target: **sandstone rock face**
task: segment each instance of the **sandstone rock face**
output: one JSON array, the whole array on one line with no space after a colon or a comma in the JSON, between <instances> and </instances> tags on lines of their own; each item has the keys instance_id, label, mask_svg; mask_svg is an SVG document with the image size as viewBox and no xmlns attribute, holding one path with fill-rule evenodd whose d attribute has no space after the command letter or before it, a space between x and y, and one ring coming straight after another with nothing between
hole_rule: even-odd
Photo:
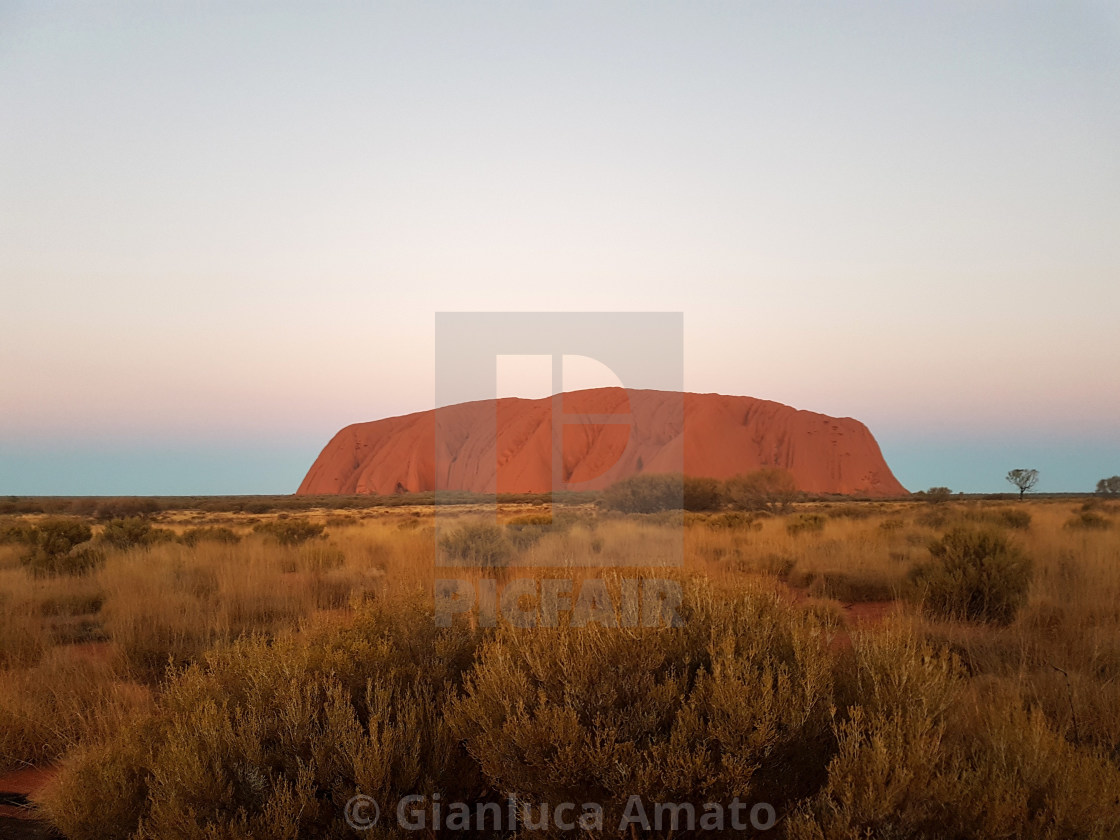
<instances>
[{"instance_id":1,"label":"sandstone rock face","mask_svg":"<svg viewBox=\"0 0 1120 840\"><path fill-rule=\"evenodd\" d=\"M299 487L298 494L388 494L440 489L479 492L540 493L552 491L554 464L563 472L557 487L596 490L636 473L681 472L720 479L770 466L790 471L800 489L808 492L888 497L908 494L888 467L873 436L863 424L851 418L834 418L751 397L602 388L536 400L509 398L474 402L348 426L337 433L318 457ZM575 423L568 417L554 449L552 423L555 404L567 415L593 415L596 422Z\"/></svg>"}]
</instances>

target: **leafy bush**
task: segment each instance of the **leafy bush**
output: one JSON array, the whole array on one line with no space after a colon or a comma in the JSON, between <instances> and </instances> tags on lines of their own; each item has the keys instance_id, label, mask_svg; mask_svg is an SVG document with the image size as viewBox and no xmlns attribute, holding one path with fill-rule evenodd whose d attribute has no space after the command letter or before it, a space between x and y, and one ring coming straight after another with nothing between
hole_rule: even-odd
<instances>
[{"instance_id":1,"label":"leafy bush","mask_svg":"<svg viewBox=\"0 0 1120 840\"><path fill-rule=\"evenodd\" d=\"M992 840L1011 837L1047 840L1114 837L1120 826L1120 771L1095 753L1074 747L1050 727L1041 713L1027 711L1015 695L1004 691L964 702L965 681L955 661L915 641L907 631L895 631L858 640L852 689L857 704L834 721L839 750L829 767L827 785L786 822L788 840L865 840L869 838L970 838Z\"/></svg>"},{"instance_id":2,"label":"leafy bush","mask_svg":"<svg viewBox=\"0 0 1120 840\"><path fill-rule=\"evenodd\" d=\"M28 544L31 542L34 529L30 524L19 520L5 520L0 522L0 545L5 544Z\"/></svg>"},{"instance_id":3,"label":"leafy bush","mask_svg":"<svg viewBox=\"0 0 1120 840\"><path fill-rule=\"evenodd\" d=\"M142 518L135 517L131 518L115 519L108 522L98 537L98 541L106 544L118 550L125 550L175 539L174 533L168 529L153 528L150 522Z\"/></svg>"},{"instance_id":4,"label":"leafy bush","mask_svg":"<svg viewBox=\"0 0 1120 840\"><path fill-rule=\"evenodd\" d=\"M724 505L724 497L721 483L713 478L684 476L683 483L682 504L686 511L698 512L719 510Z\"/></svg>"},{"instance_id":5,"label":"leafy bush","mask_svg":"<svg viewBox=\"0 0 1120 840\"><path fill-rule=\"evenodd\" d=\"M915 594L927 610L939 617L1006 624L1010 622L1026 600L1032 573L1032 563L1008 537L998 531L956 528L929 545L931 560L914 568L910 575Z\"/></svg>"},{"instance_id":6,"label":"leafy bush","mask_svg":"<svg viewBox=\"0 0 1120 840\"><path fill-rule=\"evenodd\" d=\"M440 536L439 546L454 559L472 566L498 566L507 562L513 553L513 547L504 530L495 524L484 522L466 523L450 533Z\"/></svg>"},{"instance_id":7,"label":"leafy bush","mask_svg":"<svg viewBox=\"0 0 1120 840\"><path fill-rule=\"evenodd\" d=\"M261 523L254 527L254 531L265 535L275 540L282 545L288 546L299 545L323 536L325 531L325 525L321 523L316 523L304 518L293 518Z\"/></svg>"},{"instance_id":8,"label":"leafy bush","mask_svg":"<svg viewBox=\"0 0 1120 840\"><path fill-rule=\"evenodd\" d=\"M482 794L481 778L443 718L444 693L454 694L472 660L477 638L462 629L439 630L419 604L367 604L350 626L301 638L243 640L172 676L150 713L140 715L111 735L92 741L66 762L42 805L46 816L71 840L142 838L354 837L344 820L344 804L360 790L391 810L382 814L382 825L394 823L395 802L408 793L440 793L449 800L472 802Z\"/></svg>"},{"instance_id":9,"label":"leafy bush","mask_svg":"<svg viewBox=\"0 0 1120 840\"><path fill-rule=\"evenodd\" d=\"M724 484L724 491L729 504L736 509L752 511L764 510L773 511L786 509L800 494L793 477L788 471L776 468L763 468L747 474L736 476L727 480Z\"/></svg>"},{"instance_id":10,"label":"leafy bush","mask_svg":"<svg viewBox=\"0 0 1120 840\"><path fill-rule=\"evenodd\" d=\"M22 559L22 563L34 576L81 575L103 564L104 554L85 544L92 538L92 530L88 524L80 520L68 519L47 519L37 524L25 535L24 540L30 547L30 551Z\"/></svg>"},{"instance_id":11,"label":"leafy bush","mask_svg":"<svg viewBox=\"0 0 1120 840\"><path fill-rule=\"evenodd\" d=\"M831 748L829 708L833 700L827 640L815 618L780 605L774 597L758 593L722 600L700 585L686 592L686 626L674 629L606 628L597 626L530 631L502 628L483 648L461 699L453 702L452 722L492 789L528 802L601 802L609 825L616 825L628 795L636 795L648 802L730 801L734 796L782 804L820 782Z\"/></svg>"},{"instance_id":12,"label":"leafy bush","mask_svg":"<svg viewBox=\"0 0 1120 840\"><path fill-rule=\"evenodd\" d=\"M89 541L92 537L92 528L82 520L55 518L41 521L31 530L29 545L47 554L56 555L66 554L76 546Z\"/></svg>"},{"instance_id":13,"label":"leafy bush","mask_svg":"<svg viewBox=\"0 0 1120 840\"><path fill-rule=\"evenodd\" d=\"M653 513L672 510L681 510L683 506L684 480L680 474L639 474L616 483L603 492L602 501L607 508L626 513Z\"/></svg>"}]
</instances>

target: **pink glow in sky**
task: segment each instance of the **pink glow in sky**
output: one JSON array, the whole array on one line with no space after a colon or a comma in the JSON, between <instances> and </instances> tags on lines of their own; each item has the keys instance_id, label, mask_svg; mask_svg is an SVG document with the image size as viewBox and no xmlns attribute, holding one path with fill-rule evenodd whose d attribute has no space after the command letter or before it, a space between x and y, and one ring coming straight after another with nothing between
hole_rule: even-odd
<instances>
[{"instance_id":1,"label":"pink glow in sky","mask_svg":"<svg viewBox=\"0 0 1120 840\"><path fill-rule=\"evenodd\" d=\"M0 7L0 435L0 492L290 491L332 432L348 423L432 407L434 316L435 311L683 311L688 390L752 395L867 422L907 486L998 489L1012 456L1049 464L1050 489L1082 489L1120 469L1120 14L1105 2L1028 8L1009 4L577 4L385 4L357 7L10 4ZM274 450L289 472L230 476L231 452ZM189 482L143 455L163 451L198 453ZM130 465L109 485L98 480L106 451ZM64 444L75 458L62 467L43 454ZM993 462L976 471L985 440Z\"/></svg>"}]
</instances>

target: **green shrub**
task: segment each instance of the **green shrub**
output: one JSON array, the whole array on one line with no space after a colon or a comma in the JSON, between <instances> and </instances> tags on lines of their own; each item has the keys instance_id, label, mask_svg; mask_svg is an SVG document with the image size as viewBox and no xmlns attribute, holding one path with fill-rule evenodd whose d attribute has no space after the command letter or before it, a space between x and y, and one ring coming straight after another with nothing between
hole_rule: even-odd
<instances>
[{"instance_id":1,"label":"green shrub","mask_svg":"<svg viewBox=\"0 0 1120 840\"><path fill-rule=\"evenodd\" d=\"M682 502L684 510L693 512L714 511L718 510L724 505L724 498L721 483L713 478L684 476L683 481Z\"/></svg>"},{"instance_id":2,"label":"green shrub","mask_svg":"<svg viewBox=\"0 0 1120 840\"><path fill-rule=\"evenodd\" d=\"M325 525L321 523L316 523L304 518L291 518L262 523L255 526L254 531L265 535L275 540L281 545L290 546L303 544L313 539L321 538L325 531Z\"/></svg>"},{"instance_id":3,"label":"green shrub","mask_svg":"<svg viewBox=\"0 0 1120 840\"><path fill-rule=\"evenodd\" d=\"M502 528L492 523L482 522L466 523L453 531L440 537L439 546L453 559L471 566L497 566L505 564L510 558L513 552L513 545Z\"/></svg>"},{"instance_id":4,"label":"green shrub","mask_svg":"<svg viewBox=\"0 0 1120 840\"><path fill-rule=\"evenodd\" d=\"M49 519L36 524L25 536L25 541L31 548L21 561L33 576L83 575L104 563L104 554L85 544L92 538L92 530L88 524L80 520L68 519Z\"/></svg>"},{"instance_id":5,"label":"green shrub","mask_svg":"<svg viewBox=\"0 0 1120 840\"><path fill-rule=\"evenodd\" d=\"M67 553L77 546L92 539L92 528L85 522L75 519L54 518L44 520L34 526L30 535L29 544L44 553L52 555L61 555Z\"/></svg>"},{"instance_id":6,"label":"green shrub","mask_svg":"<svg viewBox=\"0 0 1120 840\"><path fill-rule=\"evenodd\" d=\"M684 480L680 474L639 474L613 484L603 492L602 501L607 508L625 513L654 513L673 510L681 510L683 506Z\"/></svg>"},{"instance_id":7,"label":"green shrub","mask_svg":"<svg viewBox=\"0 0 1120 840\"><path fill-rule=\"evenodd\" d=\"M134 517L133 518L113 519L108 522L98 537L98 541L120 550L126 550L147 545L174 540L176 535L168 529L155 528L145 519Z\"/></svg>"},{"instance_id":8,"label":"green shrub","mask_svg":"<svg viewBox=\"0 0 1120 840\"><path fill-rule=\"evenodd\" d=\"M794 477L786 470L775 468L763 468L753 472L733 477L724 482L724 492L729 504L736 509L753 511L764 510L771 511L784 510L800 496Z\"/></svg>"},{"instance_id":9,"label":"green shrub","mask_svg":"<svg viewBox=\"0 0 1120 840\"><path fill-rule=\"evenodd\" d=\"M1032 563L1009 538L999 531L956 528L929 545L931 560L915 567L910 574L914 594L927 610L942 618L992 622L1005 624L1011 621L1026 600L1032 573Z\"/></svg>"}]
</instances>

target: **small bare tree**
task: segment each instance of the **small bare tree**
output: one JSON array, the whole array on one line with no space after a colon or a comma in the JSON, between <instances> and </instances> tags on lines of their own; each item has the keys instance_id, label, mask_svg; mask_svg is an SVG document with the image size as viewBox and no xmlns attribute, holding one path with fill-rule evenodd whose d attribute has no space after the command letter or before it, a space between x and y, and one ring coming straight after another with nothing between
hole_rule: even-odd
<instances>
[{"instance_id":1,"label":"small bare tree","mask_svg":"<svg viewBox=\"0 0 1120 840\"><path fill-rule=\"evenodd\" d=\"M1006 476L1006 480L1019 489L1020 495L1021 500L1025 493L1035 487L1039 479L1039 473L1037 469L1028 469L1020 468L1011 470Z\"/></svg>"}]
</instances>

